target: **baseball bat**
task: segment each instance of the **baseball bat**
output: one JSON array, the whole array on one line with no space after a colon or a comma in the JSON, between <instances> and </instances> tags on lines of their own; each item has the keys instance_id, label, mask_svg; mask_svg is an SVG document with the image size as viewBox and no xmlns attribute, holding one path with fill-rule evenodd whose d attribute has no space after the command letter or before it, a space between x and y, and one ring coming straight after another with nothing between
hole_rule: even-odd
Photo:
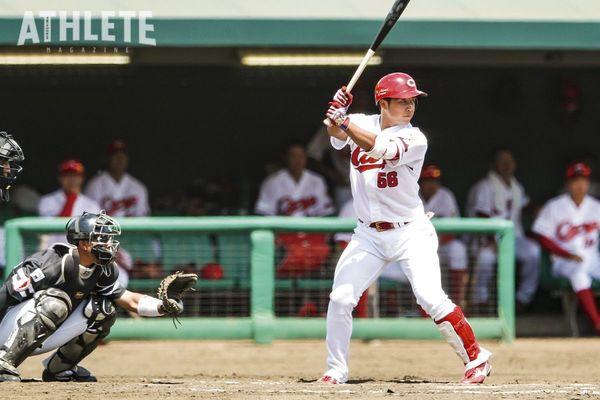
<instances>
[{"instance_id":1,"label":"baseball bat","mask_svg":"<svg viewBox=\"0 0 600 400\"><path fill-rule=\"evenodd\" d=\"M373 56L380 45L396 23L410 1L411 0L396 0L384 21L376 37L347 85L347 91L350 92L353 88L362 74L368 63ZM331 122L328 118L323 121L326 126L331 126Z\"/></svg>"}]
</instances>

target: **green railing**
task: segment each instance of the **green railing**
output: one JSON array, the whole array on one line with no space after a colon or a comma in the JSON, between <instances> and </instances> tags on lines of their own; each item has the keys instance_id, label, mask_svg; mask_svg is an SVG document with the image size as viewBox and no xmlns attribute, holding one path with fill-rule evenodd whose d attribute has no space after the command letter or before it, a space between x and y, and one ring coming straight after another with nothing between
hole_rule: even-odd
<instances>
[{"instance_id":1,"label":"green railing","mask_svg":"<svg viewBox=\"0 0 600 400\"><path fill-rule=\"evenodd\" d=\"M354 219L327 218L250 217L154 217L150 218L124 218L119 220L125 236L129 232L161 233L170 232L248 232L251 239L250 317L229 318L183 318L183 326L176 330L169 318L120 319L111 332L111 339L175 339L253 339L259 343L269 343L275 339L324 338L326 331L325 318L311 318L275 317L274 308L275 276L275 232L288 231L315 232L348 232L354 228L356 223ZM512 223L508 221L487 219L433 219L434 224L438 233L454 233L495 234L499 239L497 294L497 317L469 318L479 338L485 339L500 338L509 342L515 338L514 290L514 236ZM381 338L386 339L410 338L429 339L440 338L439 332L429 319L411 318L382 318L378 319L357 319L354 323L353 337L365 339ZM6 224L6 258L8 267L20 263L23 252L22 233L50 233L63 231L66 219L29 218L10 219ZM7 267L6 275L11 271Z\"/></svg>"}]
</instances>

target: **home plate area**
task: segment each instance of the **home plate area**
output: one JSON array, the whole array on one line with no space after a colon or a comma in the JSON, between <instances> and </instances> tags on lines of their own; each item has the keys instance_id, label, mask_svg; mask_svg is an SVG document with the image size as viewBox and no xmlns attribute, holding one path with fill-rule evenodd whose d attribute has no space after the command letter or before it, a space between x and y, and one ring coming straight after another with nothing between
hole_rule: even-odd
<instances>
[{"instance_id":1,"label":"home plate area","mask_svg":"<svg viewBox=\"0 0 600 400\"><path fill-rule=\"evenodd\" d=\"M271 345L258 345L248 341L112 341L100 348L81 364L98 376L97 384L41 383L42 357L32 357L20 367L22 375L29 382L0 384L0 398L13 399L43 398L49 400L77 399L85 395L86 400L115 399L123 400L176 398L181 399L318 399L370 398L442 399L577 399L600 398L597 357L600 352L600 340L596 338L576 339L520 339L511 344L496 342L483 343L492 353L493 372L482 385L462 385L458 383L463 373L461 362L444 341L353 341L351 345L351 380L345 385L330 385L315 382L324 371L326 354L324 341L277 341Z\"/></svg>"}]
</instances>

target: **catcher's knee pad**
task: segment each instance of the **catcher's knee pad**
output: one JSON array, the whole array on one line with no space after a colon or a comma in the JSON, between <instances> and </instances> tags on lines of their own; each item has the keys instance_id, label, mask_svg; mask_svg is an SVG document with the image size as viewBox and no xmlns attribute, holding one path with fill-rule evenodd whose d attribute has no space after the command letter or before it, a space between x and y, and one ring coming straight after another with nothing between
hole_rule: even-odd
<instances>
[{"instance_id":1,"label":"catcher's knee pad","mask_svg":"<svg viewBox=\"0 0 600 400\"><path fill-rule=\"evenodd\" d=\"M88 321L88 326L86 332L94 334L102 334L103 337L108 335L111 327L116 320L117 313L113 301L105 297L93 294L89 300L83 311Z\"/></svg>"},{"instance_id":2,"label":"catcher's knee pad","mask_svg":"<svg viewBox=\"0 0 600 400\"><path fill-rule=\"evenodd\" d=\"M357 301L354 294L354 286L351 284L342 284L333 290L330 295L330 307L332 307L332 310L338 313L344 313L348 311L346 310L351 310L357 305Z\"/></svg>"},{"instance_id":3,"label":"catcher's knee pad","mask_svg":"<svg viewBox=\"0 0 600 400\"><path fill-rule=\"evenodd\" d=\"M71 302L69 297L64 291L50 287L49 289L37 292L34 296L32 309L18 319L15 329L11 334L8 341L0 349L0 358L14 367L18 367L24 360L50 336L67 317L71 311Z\"/></svg>"},{"instance_id":4,"label":"catcher's knee pad","mask_svg":"<svg viewBox=\"0 0 600 400\"><path fill-rule=\"evenodd\" d=\"M72 339L61 347L45 362L46 368L50 373L55 374L75 368L80 361L96 349L98 345L109 333L112 326L116 320L117 314L114 303L109 299L105 297L97 295L92 295L85 307L83 312L88 321L87 328L84 333Z\"/></svg>"},{"instance_id":5,"label":"catcher's knee pad","mask_svg":"<svg viewBox=\"0 0 600 400\"><path fill-rule=\"evenodd\" d=\"M36 312L42 323L51 331L55 331L58 327L67 317L71 311L72 305L71 300L67 293L59 289L54 288L51 288L38 292L34 295Z\"/></svg>"}]
</instances>

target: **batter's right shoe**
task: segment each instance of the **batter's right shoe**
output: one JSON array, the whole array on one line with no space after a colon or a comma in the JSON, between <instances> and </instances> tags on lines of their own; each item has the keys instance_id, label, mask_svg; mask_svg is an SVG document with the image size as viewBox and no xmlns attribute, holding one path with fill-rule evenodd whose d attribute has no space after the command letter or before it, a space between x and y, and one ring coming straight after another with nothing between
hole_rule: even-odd
<instances>
[{"instance_id":1,"label":"batter's right shoe","mask_svg":"<svg viewBox=\"0 0 600 400\"><path fill-rule=\"evenodd\" d=\"M332 384L339 384L338 380L329 375L326 374L321 377L321 378L317 380L317 383Z\"/></svg>"},{"instance_id":2,"label":"batter's right shoe","mask_svg":"<svg viewBox=\"0 0 600 400\"><path fill-rule=\"evenodd\" d=\"M483 383L486 377L490 375L492 367L490 363L486 361L478 366L470 369L466 371L464 377L460 383L467 384L479 384Z\"/></svg>"},{"instance_id":3,"label":"batter's right shoe","mask_svg":"<svg viewBox=\"0 0 600 400\"><path fill-rule=\"evenodd\" d=\"M47 382L97 382L97 378L93 375L92 375L90 371L83 367L79 366L76 366L72 369L64 371L54 374L45 368L42 375L42 381Z\"/></svg>"}]
</instances>

